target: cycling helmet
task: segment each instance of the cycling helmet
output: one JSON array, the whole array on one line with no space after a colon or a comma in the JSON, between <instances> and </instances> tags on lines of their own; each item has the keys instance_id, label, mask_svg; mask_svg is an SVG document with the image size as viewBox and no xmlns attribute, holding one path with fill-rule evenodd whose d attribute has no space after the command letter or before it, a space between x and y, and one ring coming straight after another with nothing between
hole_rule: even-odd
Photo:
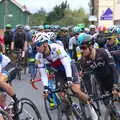
<instances>
[{"instance_id":1,"label":"cycling helmet","mask_svg":"<svg viewBox=\"0 0 120 120\"><path fill-rule=\"evenodd\" d=\"M30 29L30 26L27 25L23 28L27 31L30 31L31 27Z\"/></svg>"},{"instance_id":2,"label":"cycling helmet","mask_svg":"<svg viewBox=\"0 0 120 120\"><path fill-rule=\"evenodd\" d=\"M16 24L16 29L23 29L24 28L22 24L18 24L17 26Z\"/></svg>"},{"instance_id":3,"label":"cycling helmet","mask_svg":"<svg viewBox=\"0 0 120 120\"><path fill-rule=\"evenodd\" d=\"M74 33L78 33L82 30L77 26L74 26L76 27L73 27L73 31Z\"/></svg>"},{"instance_id":4,"label":"cycling helmet","mask_svg":"<svg viewBox=\"0 0 120 120\"><path fill-rule=\"evenodd\" d=\"M35 45L39 47L40 46L44 43L49 41L50 40L46 33L39 32L34 35L32 41L33 39L33 43L35 43Z\"/></svg>"},{"instance_id":5,"label":"cycling helmet","mask_svg":"<svg viewBox=\"0 0 120 120\"><path fill-rule=\"evenodd\" d=\"M84 32L85 26L85 24L78 24L77 27L79 27L82 33L83 30Z\"/></svg>"},{"instance_id":6,"label":"cycling helmet","mask_svg":"<svg viewBox=\"0 0 120 120\"><path fill-rule=\"evenodd\" d=\"M96 29L96 26L95 25L91 25L90 24L89 29Z\"/></svg>"},{"instance_id":7,"label":"cycling helmet","mask_svg":"<svg viewBox=\"0 0 120 120\"><path fill-rule=\"evenodd\" d=\"M53 32L48 32L47 34L51 41L52 40L56 40L57 35Z\"/></svg>"},{"instance_id":8,"label":"cycling helmet","mask_svg":"<svg viewBox=\"0 0 120 120\"><path fill-rule=\"evenodd\" d=\"M89 45L93 44L92 36L85 33L82 33L78 35L78 37L77 42L79 46L81 46L85 44Z\"/></svg>"},{"instance_id":9,"label":"cycling helmet","mask_svg":"<svg viewBox=\"0 0 120 120\"><path fill-rule=\"evenodd\" d=\"M89 28L86 28L84 29L85 33L89 33L90 32Z\"/></svg>"},{"instance_id":10,"label":"cycling helmet","mask_svg":"<svg viewBox=\"0 0 120 120\"><path fill-rule=\"evenodd\" d=\"M39 31L40 30L43 30L45 28L43 27L45 26L42 25L38 26Z\"/></svg>"},{"instance_id":11,"label":"cycling helmet","mask_svg":"<svg viewBox=\"0 0 120 120\"><path fill-rule=\"evenodd\" d=\"M67 27L61 27L61 31L68 31L70 29Z\"/></svg>"},{"instance_id":12,"label":"cycling helmet","mask_svg":"<svg viewBox=\"0 0 120 120\"><path fill-rule=\"evenodd\" d=\"M104 32L108 29L103 25L100 25L99 27L98 25L98 31L100 32Z\"/></svg>"},{"instance_id":13,"label":"cycling helmet","mask_svg":"<svg viewBox=\"0 0 120 120\"><path fill-rule=\"evenodd\" d=\"M5 27L9 29L13 28L12 27L12 25L11 24L7 24Z\"/></svg>"},{"instance_id":14,"label":"cycling helmet","mask_svg":"<svg viewBox=\"0 0 120 120\"><path fill-rule=\"evenodd\" d=\"M44 29L50 29L50 25L44 25Z\"/></svg>"},{"instance_id":15,"label":"cycling helmet","mask_svg":"<svg viewBox=\"0 0 120 120\"><path fill-rule=\"evenodd\" d=\"M117 34L120 34L120 29L119 26L116 30Z\"/></svg>"}]
</instances>

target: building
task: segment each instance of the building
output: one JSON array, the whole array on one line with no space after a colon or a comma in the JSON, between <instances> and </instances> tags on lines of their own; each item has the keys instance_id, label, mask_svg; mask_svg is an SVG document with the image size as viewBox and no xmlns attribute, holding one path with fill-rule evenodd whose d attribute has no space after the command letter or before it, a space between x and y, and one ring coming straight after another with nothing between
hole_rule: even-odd
<instances>
[{"instance_id":1,"label":"building","mask_svg":"<svg viewBox=\"0 0 120 120\"><path fill-rule=\"evenodd\" d=\"M93 14L97 16L97 24L100 25L102 24L106 26L107 27L108 27L114 24L120 24L120 10L119 12L120 4L120 0L91 0L91 4L93 9L91 10L93 10Z\"/></svg>"},{"instance_id":2,"label":"building","mask_svg":"<svg viewBox=\"0 0 120 120\"><path fill-rule=\"evenodd\" d=\"M6 24L12 24L13 28L14 27L18 24L24 24L22 25L29 24L29 17L30 13L27 9L26 6L23 6L20 4L15 0L0 0L0 29L3 29L4 28Z\"/></svg>"},{"instance_id":3,"label":"building","mask_svg":"<svg viewBox=\"0 0 120 120\"><path fill-rule=\"evenodd\" d=\"M120 0L115 0L115 11L114 20L114 24L116 24L120 25Z\"/></svg>"}]
</instances>

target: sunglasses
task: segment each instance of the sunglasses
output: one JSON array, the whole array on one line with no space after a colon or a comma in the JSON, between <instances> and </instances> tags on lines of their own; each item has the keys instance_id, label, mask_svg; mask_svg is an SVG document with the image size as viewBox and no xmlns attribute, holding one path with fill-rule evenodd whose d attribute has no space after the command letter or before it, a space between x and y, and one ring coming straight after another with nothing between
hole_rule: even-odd
<instances>
[{"instance_id":1,"label":"sunglasses","mask_svg":"<svg viewBox=\"0 0 120 120\"><path fill-rule=\"evenodd\" d=\"M36 47L39 47L43 45L43 43L39 42L37 42L36 45Z\"/></svg>"}]
</instances>

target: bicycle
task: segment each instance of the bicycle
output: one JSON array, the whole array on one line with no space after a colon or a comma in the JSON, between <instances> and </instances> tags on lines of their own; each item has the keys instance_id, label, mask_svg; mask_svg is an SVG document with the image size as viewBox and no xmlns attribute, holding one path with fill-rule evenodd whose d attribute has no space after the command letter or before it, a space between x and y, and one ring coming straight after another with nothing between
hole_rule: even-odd
<instances>
[{"instance_id":1,"label":"bicycle","mask_svg":"<svg viewBox=\"0 0 120 120\"><path fill-rule=\"evenodd\" d=\"M87 119L85 115L85 110L83 106L81 108L81 103L80 105L79 100L77 96L78 95L75 95L71 89L66 85L62 86L60 84L60 87L56 88L58 89L52 90L48 88L49 90L49 94L53 94L58 93L57 95L58 95L61 101L61 103L58 101L57 100L56 108L58 112L57 117L58 115L58 120L63 120L61 119L65 116L67 120L85 120ZM51 114L49 110L48 104L49 102L48 98L44 98L46 112L48 116L49 120L52 120ZM37 80L33 80L33 85L32 85L36 90L36 87L34 83L37 82L42 81L39 79ZM78 99L78 104L74 103L75 98L77 101ZM93 109L91 105L89 105L90 109L92 108ZM66 109L65 107L66 105Z\"/></svg>"},{"instance_id":2,"label":"bicycle","mask_svg":"<svg viewBox=\"0 0 120 120\"><path fill-rule=\"evenodd\" d=\"M7 107L6 105L4 109L0 108L0 112L2 115L4 119L5 120L42 120L41 116L38 109L37 108L33 102L27 98L22 98L16 103L15 104L12 100L10 103L10 105L9 103ZM31 111L32 109L32 113L30 113Z\"/></svg>"},{"instance_id":3,"label":"bicycle","mask_svg":"<svg viewBox=\"0 0 120 120\"><path fill-rule=\"evenodd\" d=\"M116 109L115 102L116 104L117 100L115 96L111 93L106 93L101 96L97 98L94 98L91 100L96 101L103 101L107 99L109 100L108 104L109 102L108 107L109 108L108 111L110 115L110 119L113 120L120 120L120 111ZM119 98L117 99L120 99L120 95ZM118 96L117 95L117 97L118 97ZM119 105L120 107L120 104Z\"/></svg>"}]
</instances>

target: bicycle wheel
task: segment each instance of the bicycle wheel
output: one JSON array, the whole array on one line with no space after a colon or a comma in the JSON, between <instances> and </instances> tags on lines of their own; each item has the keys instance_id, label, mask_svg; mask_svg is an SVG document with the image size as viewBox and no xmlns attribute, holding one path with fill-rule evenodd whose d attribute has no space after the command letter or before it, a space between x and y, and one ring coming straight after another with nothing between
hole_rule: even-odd
<instances>
[{"instance_id":1,"label":"bicycle wheel","mask_svg":"<svg viewBox=\"0 0 120 120\"><path fill-rule=\"evenodd\" d=\"M17 74L17 79L20 80L21 80L21 71L18 71Z\"/></svg>"},{"instance_id":2,"label":"bicycle wheel","mask_svg":"<svg viewBox=\"0 0 120 120\"><path fill-rule=\"evenodd\" d=\"M38 109L37 108L33 102L27 98L22 98L19 100L18 107L19 111L18 114L19 120L42 120L41 116Z\"/></svg>"},{"instance_id":3,"label":"bicycle wheel","mask_svg":"<svg viewBox=\"0 0 120 120\"><path fill-rule=\"evenodd\" d=\"M109 108L111 120L120 120L120 115L119 110L117 110L114 104L115 103L111 104L110 105L110 110ZM118 106L119 106L119 105L118 104Z\"/></svg>"},{"instance_id":4,"label":"bicycle wheel","mask_svg":"<svg viewBox=\"0 0 120 120\"><path fill-rule=\"evenodd\" d=\"M50 103L48 99L49 98L44 98L45 110L49 120L52 120L52 115L56 115L57 116L53 116L58 120L62 120L62 114L63 116L62 111L62 104L58 104L58 105L52 108L51 106L50 108Z\"/></svg>"},{"instance_id":5,"label":"bicycle wheel","mask_svg":"<svg viewBox=\"0 0 120 120\"><path fill-rule=\"evenodd\" d=\"M48 117L49 120L52 120L51 113L49 106L49 102L47 98L44 98L44 102L46 113Z\"/></svg>"}]
</instances>

